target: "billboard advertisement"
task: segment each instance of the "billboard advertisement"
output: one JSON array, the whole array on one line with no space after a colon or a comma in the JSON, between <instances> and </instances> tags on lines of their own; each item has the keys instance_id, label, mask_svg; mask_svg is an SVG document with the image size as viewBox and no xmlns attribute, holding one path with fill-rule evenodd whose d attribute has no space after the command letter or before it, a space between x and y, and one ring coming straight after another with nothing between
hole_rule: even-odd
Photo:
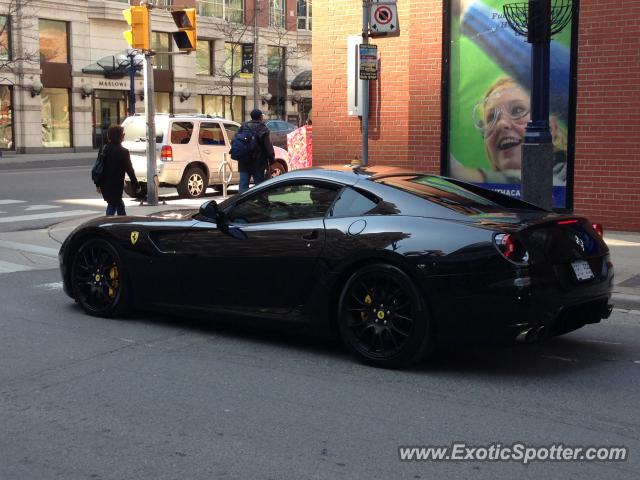
<instances>
[{"instance_id":1,"label":"billboard advertisement","mask_svg":"<svg viewBox=\"0 0 640 480\"><path fill-rule=\"evenodd\" d=\"M444 171L452 177L479 184L491 189L519 198L521 194L521 155L526 125L530 118L531 67L531 46L524 37L516 34L508 24L503 12L504 0L450 0L449 103L448 154ZM570 119L571 54L572 24L551 40L550 87L550 126L554 147L553 208L567 208L568 146Z\"/></svg>"}]
</instances>

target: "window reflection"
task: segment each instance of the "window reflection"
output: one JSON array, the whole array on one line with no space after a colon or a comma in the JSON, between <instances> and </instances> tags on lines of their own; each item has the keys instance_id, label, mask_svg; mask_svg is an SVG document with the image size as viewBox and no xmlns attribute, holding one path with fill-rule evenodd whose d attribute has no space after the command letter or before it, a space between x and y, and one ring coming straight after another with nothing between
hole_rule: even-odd
<instances>
[{"instance_id":1,"label":"window reflection","mask_svg":"<svg viewBox=\"0 0 640 480\"><path fill-rule=\"evenodd\" d=\"M68 22L44 19L39 19L39 40L40 62L64 63L68 63Z\"/></svg>"},{"instance_id":2,"label":"window reflection","mask_svg":"<svg viewBox=\"0 0 640 480\"><path fill-rule=\"evenodd\" d=\"M71 128L69 110L69 90L60 88L44 88L41 93L42 99L42 143L44 147L71 147Z\"/></svg>"},{"instance_id":3,"label":"window reflection","mask_svg":"<svg viewBox=\"0 0 640 480\"><path fill-rule=\"evenodd\" d=\"M9 149L13 148L12 115L11 90L10 86L0 86L0 148L5 149Z\"/></svg>"},{"instance_id":4,"label":"window reflection","mask_svg":"<svg viewBox=\"0 0 640 480\"><path fill-rule=\"evenodd\" d=\"M200 101L198 104L198 113L219 117L240 122L242 122L245 116L245 96L234 95L232 104L230 101L230 96L224 95L199 95Z\"/></svg>"}]
</instances>

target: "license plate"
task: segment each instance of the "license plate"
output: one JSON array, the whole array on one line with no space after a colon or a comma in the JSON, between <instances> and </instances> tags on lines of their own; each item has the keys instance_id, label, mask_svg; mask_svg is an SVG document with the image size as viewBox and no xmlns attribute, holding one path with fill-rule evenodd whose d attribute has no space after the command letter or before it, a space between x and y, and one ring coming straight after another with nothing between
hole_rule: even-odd
<instances>
[{"instance_id":1,"label":"license plate","mask_svg":"<svg viewBox=\"0 0 640 480\"><path fill-rule=\"evenodd\" d=\"M580 261L576 261L571 264L574 272L578 281L585 281L594 278L594 275L588 262L582 260Z\"/></svg>"}]
</instances>

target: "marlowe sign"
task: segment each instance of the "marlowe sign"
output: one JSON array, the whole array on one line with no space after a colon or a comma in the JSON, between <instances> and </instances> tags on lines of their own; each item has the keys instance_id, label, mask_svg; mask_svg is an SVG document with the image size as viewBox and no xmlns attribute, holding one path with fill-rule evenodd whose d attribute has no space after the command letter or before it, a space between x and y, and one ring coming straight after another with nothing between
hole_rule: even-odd
<instances>
[{"instance_id":1,"label":"marlowe sign","mask_svg":"<svg viewBox=\"0 0 640 480\"><path fill-rule=\"evenodd\" d=\"M394 36L398 36L400 32L396 1L394 0L371 0L370 11L370 37Z\"/></svg>"}]
</instances>

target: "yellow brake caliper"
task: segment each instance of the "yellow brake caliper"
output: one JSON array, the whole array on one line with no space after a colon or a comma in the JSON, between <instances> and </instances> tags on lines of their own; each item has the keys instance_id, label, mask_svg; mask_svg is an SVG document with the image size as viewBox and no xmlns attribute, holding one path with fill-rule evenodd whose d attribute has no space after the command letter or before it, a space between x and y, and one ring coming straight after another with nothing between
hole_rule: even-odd
<instances>
[{"instance_id":1,"label":"yellow brake caliper","mask_svg":"<svg viewBox=\"0 0 640 480\"><path fill-rule=\"evenodd\" d=\"M367 293L364 299L364 303L368 305L372 304L372 300L371 296ZM368 312L363 311L362 313L361 311L361 318L364 322L365 321L368 319Z\"/></svg>"},{"instance_id":2,"label":"yellow brake caliper","mask_svg":"<svg viewBox=\"0 0 640 480\"><path fill-rule=\"evenodd\" d=\"M111 285L113 286L109 288L108 291L109 298L113 299L115 297L118 287L118 269L116 265L114 265L110 268L109 272L109 276L111 280Z\"/></svg>"}]
</instances>

